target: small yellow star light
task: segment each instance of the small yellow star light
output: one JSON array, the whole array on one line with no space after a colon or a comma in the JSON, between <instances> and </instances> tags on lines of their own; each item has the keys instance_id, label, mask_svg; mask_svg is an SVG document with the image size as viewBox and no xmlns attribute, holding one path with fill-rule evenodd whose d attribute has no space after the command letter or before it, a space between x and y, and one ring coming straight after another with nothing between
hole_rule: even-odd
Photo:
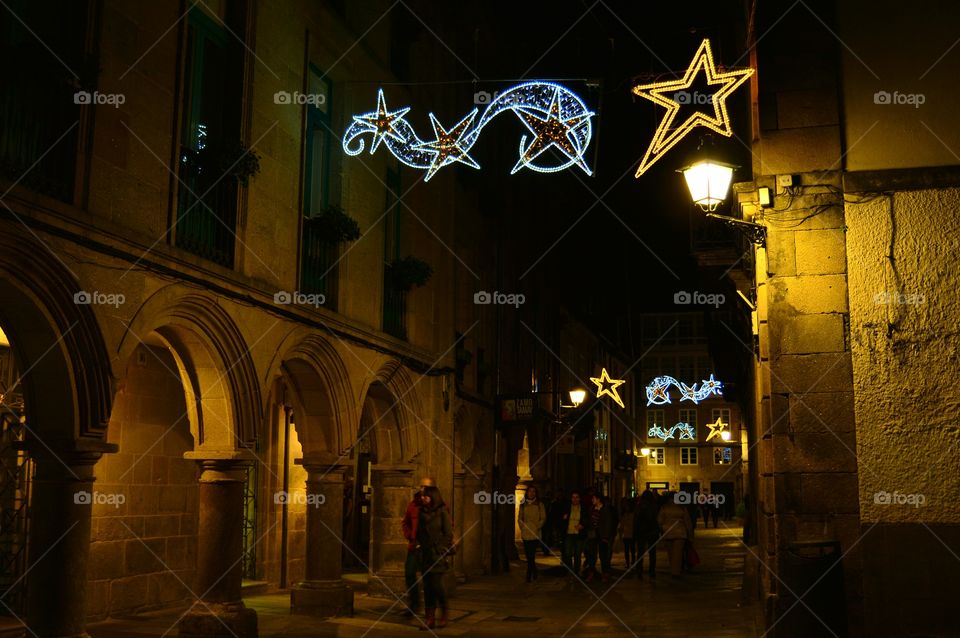
<instances>
[{"instance_id":1,"label":"small yellow star light","mask_svg":"<svg viewBox=\"0 0 960 638\"><path fill-rule=\"evenodd\" d=\"M719 437L723 440L722 432L726 431L728 424L722 422L721 418L718 418L715 423L708 423L707 426L710 430L710 434L707 436L706 441L710 441L713 437Z\"/></svg>"},{"instance_id":2,"label":"small yellow star light","mask_svg":"<svg viewBox=\"0 0 960 638\"><path fill-rule=\"evenodd\" d=\"M465 150L460 146L464 135L470 128L477 113L476 108L448 131L444 129L432 112L429 116L434 130L435 140L431 142L425 142L419 147L435 153L433 160L428 170L425 181L429 180L440 168L456 161L466 164L474 168L480 168L479 164L469 156Z\"/></svg>"},{"instance_id":3,"label":"small yellow star light","mask_svg":"<svg viewBox=\"0 0 960 638\"><path fill-rule=\"evenodd\" d=\"M604 367L599 378L590 378L591 382L597 386L597 393L596 395L598 399L605 395L610 396L612 400L618 404L621 408L625 407L623 402L616 388L625 383L625 380L615 380L610 377L606 369Z\"/></svg>"},{"instance_id":4,"label":"small yellow star light","mask_svg":"<svg viewBox=\"0 0 960 638\"><path fill-rule=\"evenodd\" d=\"M405 139L394 130L393 124L394 120L402 120L404 115L411 110L409 106L392 112L387 110L383 92L381 88L378 92L378 102L377 111L369 114L352 117L356 122L366 126L375 133L371 146L370 153L374 153L383 139L388 136L402 143Z\"/></svg>"},{"instance_id":5,"label":"small yellow star light","mask_svg":"<svg viewBox=\"0 0 960 638\"><path fill-rule=\"evenodd\" d=\"M679 80L640 85L633 88L633 93L666 108L666 113L637 170L635 177L639 177L661 157L696 127L703 126L727 137L733 135L725 100L754 73L752 68L718 73L715 66L709 41L705 39L700 46L683 78ZM698 110L678 126L673 123L683 103L690 104L694 96L689 90L701 70L705 73L707 85L720 87L708 97L713 109L713 116Z\"/></svg>"}]
</instances>

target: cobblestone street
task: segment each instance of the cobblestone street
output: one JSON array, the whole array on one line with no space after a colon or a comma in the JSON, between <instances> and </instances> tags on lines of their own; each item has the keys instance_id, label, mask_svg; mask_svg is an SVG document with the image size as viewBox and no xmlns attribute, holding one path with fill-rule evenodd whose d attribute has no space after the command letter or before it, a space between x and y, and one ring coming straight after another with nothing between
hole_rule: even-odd
<instances>
[{"instance_id":1,"label":"cobblestone street","mask_svg":"<svg viewBox=\"0 0 960 638\"><path fill-rule=\"evenodd\" d=\"M703 563L681 579L670 578L663 553L659 562L657 579L624 576L622 554L614 557L614 578L607 584L593 582L589 589L567 577L557 558L538 558L542 574L536 583L526 584L522 562L514 562L511 573L481 578L459 586L451 603L451 624L436 634L473 637L513 636L520 632L544 636L657 636L671 638L710 636L714 638L755 638L760 635L754 615L758 605L741 605L741 590L745 549L739 539L739 528L697 529L696 543ZM415 623L402 618L388 600L370 598L358 590L355 617L324 620L289 614L289 595L284 593L247 597L245 603L258 611L260 635L290 637L323 636L387 636L418 632ZM180 615L168 612L97 624L88 628L92 638L112 638L174 635L175 629L170 629Z\"/></svg>"}]
</instances>

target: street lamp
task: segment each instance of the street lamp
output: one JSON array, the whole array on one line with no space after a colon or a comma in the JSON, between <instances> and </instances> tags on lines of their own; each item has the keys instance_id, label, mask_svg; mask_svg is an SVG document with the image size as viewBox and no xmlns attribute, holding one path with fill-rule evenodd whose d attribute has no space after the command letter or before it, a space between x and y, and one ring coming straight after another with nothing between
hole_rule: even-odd
<instances>
[{"instance_id":1,"label":"street lamp","mask_svg":"<svg viewBox=\"0 0 960 638\"><path fill-rule=\"evenodd\" d=\"M679 170L684 177L693 200L704 212L713 212L726 198L732 181L733 171L737 167L705 156L686 167Z\"/></svg>"},{"instance_id":2,"label":"street lamp","mask_svg":"<svg viewBox=\"0 0 960 638\"><path fill-rule=\"evenodd\" d=\"M569 395L573 408L578 408L582 404L585 399L586 395L586 390L580 388L576 388L569 391ZM560 406L563 407L568 407L566 406Z\"/></svg>"},{"instance_id":3,"label":"street lamp","mask_svg":"<svg viewBox=\"0 0 960 638\"><path fill-rule=\"evenodd\" d=\"M651 449L648 447L645 447L641 448L640 452L642 456L647 457L651 454Z\"/></svg>"},{"instance_id":4,"label":"street lamp","mask_svg":"<svg viewBox=\"0 0 960 638\"><path fill-rule=\"evenodd\" d=\"M728 430L723 430L720 434L721 439L726 442L730 441L732 436L730 431Z\"/></svg>"}]
</instances>

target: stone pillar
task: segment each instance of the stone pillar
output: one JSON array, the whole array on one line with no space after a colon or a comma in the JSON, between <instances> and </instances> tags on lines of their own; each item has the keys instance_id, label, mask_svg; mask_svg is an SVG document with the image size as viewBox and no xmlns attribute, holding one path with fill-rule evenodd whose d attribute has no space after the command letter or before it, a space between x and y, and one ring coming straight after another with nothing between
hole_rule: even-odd
<instances>
[{"instance_id":1,"label":"stone pillar","mask_svg":"<svg viewBox=\"0 0 960 638\"><path fill-rule=\"evenodd\" d=\"M308 457L294 461L306 469L308 476L306 483L307 501L306 505L307 527L305 572L305 580L294 585L291 591L291 612L296 613L323 616L352 616L354 609L354 592L341 578L343 539L342 541L344 473L348 466Z\"/></svg>"},{"instance_id":2,"label":"stone pillar","mask_svg":"<svg viewBox=\"0 0 960 638\"><path fill-rule=\"evenodd\" d=\"M404 567L407 553L407 543L402 534L401 524L403 516L414 492L414 465L373 465L372 470L373 491L372 495L370 573L368 583L368 595L392 599L402 598L405 591Z\"/></svg>"},{"instance_id":3,"label":"stone pillar","mask_svg":"<svg viewBox=\"0 0 960 638\"><path fill-rule=\"evenodd\" d=\"M101 455L101 451L80 452L74 451L53 453L43 448L31 452L36 464L35 476L32 482L31 520L29 536L26 612L27 633L38 638L88 638L85 629L87 566L90 543L93 467ZM116 447L103 445L103 451L115 451Z\"/></svg>"},{"instance_id":4,"label":"stone pillar","mask_svg":"<svg viewBox=\"0 0 960 638\"><path fill-rule=\"evenodd\" d=\"M467 472L463 477L464 489L463 512L461 516L463 523L458 522L458 531L460 538L460 553L463 571L467 578L485 573L485 556L489 547L490 515L491 508L489 504L478 504L474 497L479 492L484 489L483 481L484 475L481 471L475 476Z\"/></svg>"},{"instance_id":5,"label":"stone pillar","mask_svg":"<svg viewBox=\"0 0 960 638\"><path fill-rule=\"evenodd\" d=\"M258 636L256 611L245 607L241 597L243 496L245 477L244 466L250 462L242 452L228 451L210 458L213 453L199 451L187 453L184 457L196 460L202 469L199 484L199 521L197 555L197 579L194 592L200 597L179 621L179 635L186 636L236 638L254 638Z\"/></svg>"},{"instance_id":6,"label":"stone pillar","mask_svg":"<svg viewBox=\"0 0 960 638\"><path fill-rule=\"evenodd\" d=\"M453 499L453 520L455 532L455 537L460 545L454 559L454 573L458 582L464 582L466 578L464 567L464 557L462 549L463 536L467 530L465 526L465 491L464 472L454 472L453 479L454 488Z\"/></svg>"}]
</instances>

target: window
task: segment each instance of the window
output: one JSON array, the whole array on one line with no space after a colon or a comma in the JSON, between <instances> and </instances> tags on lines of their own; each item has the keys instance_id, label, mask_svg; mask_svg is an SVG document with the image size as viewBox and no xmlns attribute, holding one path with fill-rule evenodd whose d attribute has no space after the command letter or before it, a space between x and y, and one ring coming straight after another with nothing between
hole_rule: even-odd
<instances>
[{"instance_id":1,"label":"window","mask_svg":"<svg viewBox=\"0 0 960 638\"><path fill-rule=\"evenodd\" d=\"M227 267L233 266L236 231L238 178L223 172L234 170L244 156L239 137L242 93L242 58L231 54L235 49L230 43L226 28L195 6L189 13L187 32L186 70L183 91L178 194L178 206L175 241L177 246Z\"/></svg>"},{"instance_id":2,"label":"window","mask_svg":"<svg viewBox=\"0 0 960 638\"><path fill-rule=\"evenodd\" d=\"M686 423L692 426L694 432L696 432L698 424L697 415L697 409L693 408L688 408L679 410L679 418L681 422Z\"/></svg>"},{"instance_id":3,"label":"window","mask_svg":"<svg viewBox=\"0 0 960 638\"><path fill-rule=\"evenodd\" d=\"M665 447L656 447L650 449L650 454L647 458L648 465L665 465Z\"/></svg>"},{"instance_id":4,"label":"window","mask_svg":"<svg viewBox=\"0 0 960 638\"><path fill-rule=\"evenodd\" d=\"M661 428L665 428L665 419L664 410L660 409L648 409L646 412L647 437L653 439L658 439L660 438L649 431L655 426L660 426Z\"/></svg>"},{"instance_id":5,"label":"window","mask_svg":"<svg viewBox=\"0 0 960 638\"><path fill-rule=\"evenodd\" d=\"M689 384L696 382L695 376L696 372L694 361L694 358L690 356L680 356L678 359L678 377L681 382Z\"/></svg>"},{"instance_id":6,"label":"window","mask_svg":"<svg viewBox=\"0 0 960 638\"><path fill-rule=\"evenodd\" d=\"M78 0L52 5L31 0L8 0L0 13L0 29L4 58L3 88L0 93L0 175L31 190L68 202L73 201L78 147L85 124L77 125L85 110L89 112L92 92L97 88L88 84L94 77L75 78L69 68L81 73L98 68L96 58L85 51L88 36L88 11L94 3Z\"/></svg>"},{"instance_id":7,"label":"window","mask_svg":"<svg viewBox=\"0 0 960 638\"><path fill-rule=\"evenodd\" d=\"M680 465L698 465L697 447L682 447L680 450Z\"/></svg>"},{"instance_id":8,"label":"window","mask_svg":"<svg viewBox=\"0 0 960 638\"><path fill-rule=\"evenodd\" d=\"M331 152L330 113L332 88L329 81L322 77L318 69L310 64L307 75L307 95L317 97L308 101L306 107L306 117L303 198L303 230L301 244L301 262L300 291L309 294L323 294L325 308L336 310L337 306L339 271L340 243L325 239L321 217L335 201L332 192L330 174Z\"/></svg>"},{"instance_id":9,"label":"window","mask_svg":"<svg viewBox=\"0 0 960 638\"><path fill-rule=\"evenodd\" d=\"M732 448L727 447L725 448L714 448L714 465L728 465L732 463Z\"/></svg>"},{"instance_id":10,"label":"window","mask_svg":"<svg viewBox=\"0 0 960 638\"><path fill-rule=\"evenodd\" d=\"M729 408L714 408L712 411L712 416L711 421L715 423L718 418L722 421L720 422L727 424L729 429L729 427L731 424L731 412Z\"/></svg>"},{"instance_id":11,"label":"window","mask_svg":"<svg viewBox=\"0 0 960 638\"><path fill-rule=\"evenodd\" d=\"M385 238L384 242L383 323L383 331L400 339L406 339L406 292L395 283L391 276L390 269L393 262L400 258L401 230L400 174L398 170L387 170L386 182L384 226Z\"/></svg>"}]
</instances>

